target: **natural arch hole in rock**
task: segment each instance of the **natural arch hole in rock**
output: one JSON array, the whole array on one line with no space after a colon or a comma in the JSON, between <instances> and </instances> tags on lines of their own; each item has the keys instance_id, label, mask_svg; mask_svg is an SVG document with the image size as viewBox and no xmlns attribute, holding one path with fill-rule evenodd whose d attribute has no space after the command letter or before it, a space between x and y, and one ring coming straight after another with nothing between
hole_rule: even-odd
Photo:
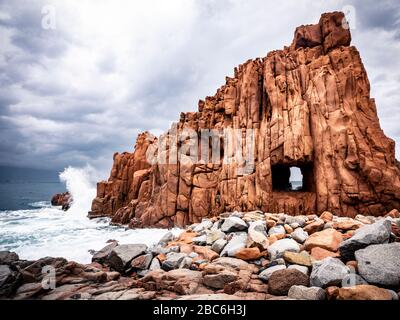
<instances>
[{"instance_id":1,"label":"natural arch hole in rock","mask_svg":"<svg viewBox=\"0 0 400 320\"><path fill-rule=\"evenodd\" d=\"M292 166L284 164L277 164L271 166L272 172L272 185L273 191L307 191L309 192L314 190L314 183L312 165L310 164Z\"/></svg>"}]
</instances>

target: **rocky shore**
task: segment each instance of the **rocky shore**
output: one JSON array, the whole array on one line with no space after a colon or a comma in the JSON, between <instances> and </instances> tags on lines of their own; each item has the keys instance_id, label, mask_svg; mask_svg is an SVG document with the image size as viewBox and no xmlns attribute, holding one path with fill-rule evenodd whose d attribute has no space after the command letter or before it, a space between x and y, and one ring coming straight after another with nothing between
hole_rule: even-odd
<instances>
[{"instance_id":1,"label":"rocky shore","mask_svg":"<svg viewBox=\"0 0 400 320\"><path fill-rule=\"evenodd\" d=\"M35 261L20 260L17 254L10 252L0 252L0 295L1 299L88 300L208 299L241 299L274 300L278 299L323 300L398 300L400 291L400 212L393 210L384 217L358 216L354 218L338 217L326 212L319 216L313 215L292 216L284 214L264 213L260 211L225 213L218 217L203 219L201 223L192 224L177 237L168 232L157 244L150 248L142 244L119 244L112 240L101 250L94 253L91 264L84 265L61 258L45 258Z\"/></svg>"}]
</instances>

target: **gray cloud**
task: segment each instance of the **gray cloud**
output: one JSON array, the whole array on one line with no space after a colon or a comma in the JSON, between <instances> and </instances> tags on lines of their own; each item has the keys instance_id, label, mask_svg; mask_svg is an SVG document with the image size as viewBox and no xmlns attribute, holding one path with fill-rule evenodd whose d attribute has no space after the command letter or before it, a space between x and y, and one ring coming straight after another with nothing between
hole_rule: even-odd
<instances>
[{"instance_id":1,"label":"gray cloud","mask_svg":"<svg viewBox=\"0 0 400 320\"><path fill-rule=\"evenodd\" d=\"M400 101L398 90L400 78L400 44L398 35L399 7L396 1L334 1L292 0L276 3L260 0L232 0L214 1L210 0L132 1L88 1L73 5L70 1L46 1L38 0L27 2L2 0L0 4L0 164L59 169L69 165L81 166L89 163L108 175L113 153L132 150L137 133L143 130L163 131L179 118L179 112L196 110L198 99L213 94L224 81L226 75L232 75L234 67L250 58L265 56L268 51L290 44L296 26L316 22L322 12L340 10L346 5L352 5L355 9L357 24L352 32L354 45L358 47L371 80L372 95L376 100L382 126L388 135L400 142L398 106ZM56 10L57 30L45 30L41 28L42 6L52 4Z\"/></svg>"}]
</instances>

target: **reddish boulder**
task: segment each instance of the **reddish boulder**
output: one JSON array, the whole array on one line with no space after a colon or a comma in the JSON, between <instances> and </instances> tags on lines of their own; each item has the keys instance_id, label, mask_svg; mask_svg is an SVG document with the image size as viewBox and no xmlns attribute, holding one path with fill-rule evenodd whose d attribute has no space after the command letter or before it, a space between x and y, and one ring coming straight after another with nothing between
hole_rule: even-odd
<instances>
[{"instance_id":1,"label":"reddish boulder","mask_svg":"<svg viewBox=\"0 0 400 320\"><path fill-rule=\"evenodd\" d=\"M268 283L268 290L270 294L277 295L287 295L290 288L295 285L302 285L308 287L309 285L309 276L300 271L296 269L284 269L273 272L269 278Z\"/></svg>"},{"instance_id":2,"label":"reddish boulder","mask_svg":"<svg viewBox=\"0 0 400 320\"><path fill-rule=\"evenodd\" d=\"M54 195L51 200L51 204L54 206L61 206L62 208L62 210L67 211L70 207L72 203L72 198L69 192L64 192L66 193L62 193L56 194Z\"/></svg>"}]
</instances>

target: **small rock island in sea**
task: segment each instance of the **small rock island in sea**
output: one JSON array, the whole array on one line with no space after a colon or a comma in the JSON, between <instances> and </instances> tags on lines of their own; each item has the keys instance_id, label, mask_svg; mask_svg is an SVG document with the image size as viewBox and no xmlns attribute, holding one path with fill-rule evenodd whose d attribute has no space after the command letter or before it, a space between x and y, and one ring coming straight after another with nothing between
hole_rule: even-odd
<instances>
[{"instance_id":1,"label":"small rock island in sea","mask_svg":"<svg viewBox=\"0 0 400 320\"><path fill-rule=\"evenodd\" d=\"M297 27L292 45L240 65L215 95L199 101L199 112L182 113L180 119L165 135L157 138L146 132L138 136L134 153L114 154L114 164L108 181L98 183L97 192L89 217L109 216L113 223L136 228L141 227L186 228L178 237L168 232L159 243L151 247L141 244L119 244L113 241L93 256L91 264L85 265L59 258L44 258L37 261L20 260L14 252L0 252L0 296L12 299L82 299L86 300L213 299L398 300L400 287L400 168L395 156L395 142L385 136L380 127L374 100L370 96L369 81L357 49L350 45L351 36L342 12L322 14L319 24ZM228 128L254 133L255 154L251 164L199 163L176 161L165 163L148 163L148 153L164 154L173 149L173 144L185 145L185 141L176 141L174 135L187 129L196 132L206 129L224 129ZM291 167L299 167L303 176L302 187L298 190L291 189L289 179ZM42 266L53 266L56 275L54 287L43 285L46 281L41 271ZM160 140L168 141L165 150L158 150ZM226 156L233 151L228 148L219 151Z\"/></svg>"}]
</instances>

